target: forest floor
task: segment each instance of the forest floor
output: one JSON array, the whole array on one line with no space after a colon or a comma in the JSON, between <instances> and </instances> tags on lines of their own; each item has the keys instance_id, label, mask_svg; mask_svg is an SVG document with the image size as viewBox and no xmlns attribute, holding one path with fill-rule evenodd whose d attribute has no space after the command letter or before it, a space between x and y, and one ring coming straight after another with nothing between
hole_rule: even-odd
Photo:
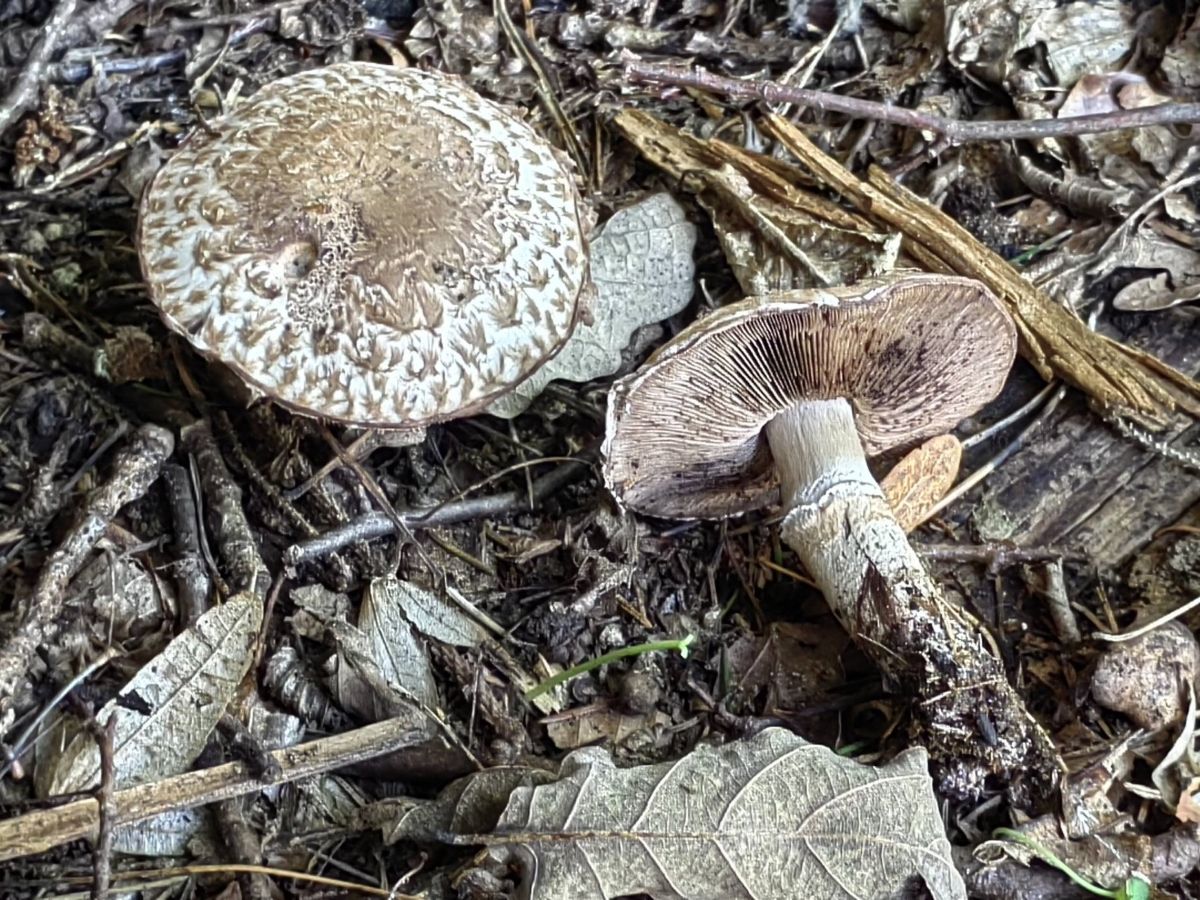
<instances>
[{"instance_id":1,"label":"forest floor","mask_svg":"<svg viewBox=\"0 0 1200 900\"><path fill-rule=\"evenodd\" d=\"M473 862L471 849L417 838L490 832L516 781L456 799L462 821L413 824L447 785L469 772L554 771L567 752L595 746L622 767L665 763L778 726L872 765L894 758L916 735L912 706L848 637L781 538L771 509L719 522L680 522L625 514L604 486L601 451L610 385L701 315L761 290L812 288L816 269L845 282L903 265L980 277L1007 302L1021 329L1021 354L1001 395L959 427L962 489L910 536L937 581L979 618L1025 705L1052 737L1070 775L1050 795L992 781L965 797L935 780L954 861L973 897L1088 896L1044 861L1049 850L1092 881L1114 890L1137 874L1171 896L1194 896L1200 767L1192 750L1198 611L1119 644L1104 638L1155 622L1200 593L1200 329L1200 143L1192 126L1161 111L1200 99L1200 21L1194 4L964 0L934 3L659 0L529 0L498 10L476 0L187 0L0 0L0 638L44 616L0 706L0 896L64 895L96 883L127 893L136 876L172 893L199 877L205 891L311 894L323 888L279 873L317 874L402 895L504 897L522 877L520 865ZM134 237L142 188L184 137L276 78L349 59L450 71L486 97L517 108L574 162L582 192L600 223L647 195L670 192L696 230L694 293L662 322L644 314L617 371L554 382L514 419L481 415L432 426L422 442L339 463L357 434L247 399L233 378L167 330L147 296ZM605 662L533 700L522 696L555 672L653 641L668 644ZM109 816L71 819L46 796L90 797L107 762L117 771L98 791ZM135 784L147 809L178 812L135 835L117 827ZM265 755L303 740L341 737L309 761ZM585 851L593 872L635 866L612 847ZM834 896L798 868L780 896ZM1021 825L1041 849L1004 841L979 850L995 829ZM758 870L791 871L778 849L742 850ZM227 772L205 788L196 771L247 758L254 776ZM575 873L571 897L627 894ZM103 731L113 708L145 725L136 736ZM369 659L374 636L411 654L408 661ZM1068 116L1100 116L1088 135L1054 131ZM222 602L250 596L254 613L213 617ZM679 83L694 66L719 76L702 85ZM869 856L841 856L829 866L862 869ZM979 134L959 135L944 120L982 124ZM798 133L835 172L804 158ZM904 223L885 212L915 194ZM819 93L769 95L763 83ZM716 848L687 850L697 870ZM902 454L871 461L881 478ZM926 875L930 896L958 896Z\"/></svg>"}]
</instances>

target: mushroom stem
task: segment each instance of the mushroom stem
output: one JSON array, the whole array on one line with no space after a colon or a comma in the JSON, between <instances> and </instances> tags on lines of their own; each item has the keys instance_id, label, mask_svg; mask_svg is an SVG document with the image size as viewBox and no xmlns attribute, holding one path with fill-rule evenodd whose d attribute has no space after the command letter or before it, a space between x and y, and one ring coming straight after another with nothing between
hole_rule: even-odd
<instances>
[{"instance_id":1,"label":"mushroom stem","mask_svg":"<svg viewBox=\"0 0 1200 900\"><path fill-rule=\"evenodd\" d=\"M778 471L786 514L780 529L783 539L796 551L840 622L890 682L911 692L917 700L913 710L933 734L961 736L963 758L983 755L997 770L1019 770L1025 759L1058 760L1051 740L1025 710L997 658L987 652L981 625L961 606L947 601L908 541L868 468L848 401L837 399L801 402L775 417L764 430Z\"/></svg>"},{"instance_id":2,"label":"mushroom stem","mask_svg":"<svg viewBox=\"0 0 1200 900\"><path fill-rule=\"evenodd\" d=\"M882 492L868 468L850 404L844 398L803 401L780 413L768 423L765 430L779 479L784 508L788 510L800 504L815 502L836 484L859 485L863 492L882 496Z\"/></svg>"}]
</instances>

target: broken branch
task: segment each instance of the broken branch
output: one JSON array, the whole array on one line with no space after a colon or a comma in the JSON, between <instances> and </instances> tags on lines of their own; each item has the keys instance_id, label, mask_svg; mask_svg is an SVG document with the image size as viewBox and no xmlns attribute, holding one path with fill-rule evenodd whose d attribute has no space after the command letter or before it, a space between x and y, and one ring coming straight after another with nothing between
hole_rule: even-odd
<instances>
[{"instance_id":1,"label":"broken branch","mask_svg":"<svg viewBox=\"0 0 1200 900\"><path fill-rule=\"evenodd\" d=\"M933 133L951 145L975 142L1074 136L1158 125L1200 123L1200 103L1170 103L1136 109L1053 119L986 121L971 122L951 119L893 105L820 91L793 87L775 82L728 78L697 68L686 70L637 61L625 63L625 75L632 82L692 88L743 99L759 100L768 103L791 103L829 112L838 112L856 118L886 122Z\"/></svg>"}]
</instances>

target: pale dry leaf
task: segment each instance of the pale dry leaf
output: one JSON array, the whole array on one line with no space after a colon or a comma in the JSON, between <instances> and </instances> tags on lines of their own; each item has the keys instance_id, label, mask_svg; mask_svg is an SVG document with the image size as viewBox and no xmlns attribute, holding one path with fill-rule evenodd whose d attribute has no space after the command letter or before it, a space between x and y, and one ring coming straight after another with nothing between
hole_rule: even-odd
<instances>
[{"instance_id":1,"label":"pale dry leaf","mask_svg":"<svg viewBox=\"0 0 1200 900\"><path fill-rule=\"evenodd\" d=\"M747 741L717 747L701 746L678 762L618 769L605 751L593 747L569 754L555 783L516 789L490 841L502 837L525 865L528 896L533 899L570 897L585 900L643 893L660 898L819 898L854 900L890 896L920 875L936 900L967 897L964 884L951 859L923 749L909 749L883 767L869 767L802 740L784 729L770 728Z\"/></svg>"},{"instance_id":2,"label":"pale dry leaf","mask_svg":"<svg viewBox=\"0 0 1200 900\"><path fill-rule=\"evenodd\" d=\"M1182 793L1175 809L1175 817L1182 822L1192 824L1200 824L1200 805L1197 801L1197 796L1200 791L1200 777L1193 777L1188 783L1186 790Z\"/></svg>"},{"instance_id":3,"label":"pale dry leaf","mask_svg":"<svg viewBox=\"0 0 1200 900\"><path fill-rule=\"evenodd\" d=\"M904 457L887 473L879 484L897 520L906 532L911 532L928 518L929 512L946 494L953 485L958 473L962 454L962 445L955 436L946 434L934 437L919 446Z\"/></svg>"},{"instance_id":4,"label":"pale dry leaf","mask_svg":"<svg viewBox=\"0 0 1200 900\"><path fill-rule=\"evenodd\" d=\"M300 834L351 828L361 809L369 804L371 796L353 779L334 774L327 774L316 778L305 779L286 785L281 797L280 810L282 819L291 823L295 833Z\"/></svg>"},{"instance_id":5,"label":"pale dry leaf","mask_svg":"<svg viewBox=\"0 0 1200 900\"><path fill-rule=\"evenodd\" d=\"M117 719L114 758L117 786L130 786L185 771L200 752L252 662L254 641L262 621L263 603L251 594L240 594L222 605L210 610L176 638L121 689L118 696L95 715L102 724L115 712ZM98 782L100 759L94 736L83 730L73 738L58 761L48 789L51 795L88 790Z\"/></svg>"},{"instance_id":6,"label":"pale dry leaf","mask_svg":"<svg viewBox=\"0 0 1200 900\"><path fill-rule=\"evenodd\" d=\"M693 292L695 226L688 222L681 206L668 194L657 194L615 213L591 242L591 277L596 289L591 311L592 322L580 322L564 348L550 361L487 409L490 414L510 418L522 412L552 379L585 382L613 374L621 365L621 351L628 346L635 331L680 312L689 302Z\"/></svg>"},{"instance_id":7,"label":"pale dry leaf","mask_svg":"<svg viewBox=\"0 0 1200 900\"><path fill-rule=\"evenodd\" d=\"M1147 231L1139 231L1126 237L1089 272L1099 280L1120 269L1146 270L1155 274L1129 283L1117 293L1113 300L1114 308L1125 311L1150 311L1164 309L1194 300L1200 295L1200 252L1163 236Z\"/></svg>"},{"instance_id":8,"label":"pale dry leaf","mask_svg":"<svg viewBox=\"0 0 1200 900\"><path fill-rule=\"evenodd\" d=\"M210 826L210 811L206 808L185 807L156 815L133 825L122 826L113 830L113 851L124 854L150 857L187 856L190 844L200 832Z\"/></svg>"},{"instance_id":9,"label":"pale dry leaf","mask_svg":"<svg viewBox=\"0 0 1200 900\"><path fill-rule=\"evenodd\" d=\"M1174 88L1173 93L1178 96L1186 93L1187 89L1200 88L1200 17L1193 17L1190 25L1187 30L1176 36L1175 40L1165 50L1160 66L1161 72L1167 83Z\"/></svg>"},{"instance_id":10,"label":"pale dry leaf","mask_svg":"<svg viewBox=\"0 0 1200 900\"><path fill-rule=\"evenodd\" d=\"M1200 300L1200 280L1192 281L1182 284L1176 282L1173 287L1168 273L1160 273L1153 276L1130 283L1113 297L1113 308L1124 311L1158 311Z\"/></svg>"},{"instance_id":11,"label":"pale dry leaf","mask_svg":"<svg viewBox=\"0 0 1200 900\"><path fill-rule=\"evenodd\" d=\"M1113 798L1124 798L1124 792L1113 788L1128 782L1135 759L1132 747L1141 742L1143 735L1138 732L1131 732L1097 760L1063 780L1061 794L1061 820L1063 836L1072 839L1119 830L1120 824L1126 817Z\"/></svg>"},{"instance_id":12,"label":"pale dry leaf","mask_svg":"<svg viewBox=\"0 0 1200 900\"><path fill-rule=\"evenodd\" d=\"M344 622L336 621L325 624L337 650L338 661L337 676L334 686L334 696L339 706L354 715L369 721L377 721L400 714L400 710L413 709L413 701L424 703L424 698L416 696L395 674L386 673L384 667L389 665L385 657L383 661L376 658L376 650L370 637L356 627Z\"/></svg>"},{"instance_id":13,"label":"pale dry leaf","mask_svg":"<svg viewBox=\"0 0 1200 900\"><path fill-rule=\"evenodd\" d=\"M1193 778L1200 774L1200 753L1196 746L1197 711L1196 694L1193 683L1187 682L1186 687L1188 705L1184 719L1174 740L1151 773L1151 781L1158 794L1158 799L1168 810L1174 810L1182 793Z\"/></svg>"},{"instance_id":14,"label":"pale dry leaf","mask_svg":"<svg viewBox=\"0 0 1200 900\"><path fill-rule=\"evenodd\" d=\"M442 599L410 582L393 579L390 588L394 593L394 601L402 610L416 630L427 637L448 645L460 647L477 647L487 638L486 631L457 606Z\"/></svg>"},{"instance_id":15,"label":"pale dry leaf","mask_svg":"<svg viewBox=\"0 0 1200 900\"><path fill-rule=\"evenodd\" d=\"M385 576L372 581L364 593L357 626L369 639L372 655L385 679L402 688L427 706L436 708L438 700L435 681L426 650L413 632L400 599L404 591L404 583L392 576Z\"/></svg>"}]
</instances>

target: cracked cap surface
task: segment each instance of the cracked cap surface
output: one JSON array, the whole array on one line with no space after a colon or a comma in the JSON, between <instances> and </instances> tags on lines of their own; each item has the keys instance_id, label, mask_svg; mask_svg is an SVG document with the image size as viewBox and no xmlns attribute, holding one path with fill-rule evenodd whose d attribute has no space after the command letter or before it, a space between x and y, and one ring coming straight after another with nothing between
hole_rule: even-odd
<instances>
[{"instance_id":1,"label":"cracked cap surface","mask_svg":"<svg viewBox=\"0 0 1200 900\"><path fill-rule=\"evenodd\" d=\"M371 427L415 427L477 411L537 370L569 338L580 312L587 278L584 210L568 163L524 122L474 92L456 76L365 63L343 63L290 76L268 84L230 113L195 132L154 176L142 200L138 236L142 267L151 298L168 324L203 354L226 364L255 389L294 410L327 419Z\"/></svg>"},{"instance_id":2,"label":"cracked cap surface","mask_svg":"<svg viewBox=\"0 0 1200 900\"><path fill-rule=\"evenodd\" d=\"M611 392L603 453L606 485L624 506L649 515L687 519L728 517L779 502L774 467L763 429L772 417L804 400L844 398L850 402L864 449L868 457L944 432L994 398L1003 385L1017 350L1016 329L1009 315L986 287L971 279L939 275L911 274L864 281L852 286L780 293L734 303L691 325L653 355L641 370L617 383Z\"/></svg>"}]
</instances>

